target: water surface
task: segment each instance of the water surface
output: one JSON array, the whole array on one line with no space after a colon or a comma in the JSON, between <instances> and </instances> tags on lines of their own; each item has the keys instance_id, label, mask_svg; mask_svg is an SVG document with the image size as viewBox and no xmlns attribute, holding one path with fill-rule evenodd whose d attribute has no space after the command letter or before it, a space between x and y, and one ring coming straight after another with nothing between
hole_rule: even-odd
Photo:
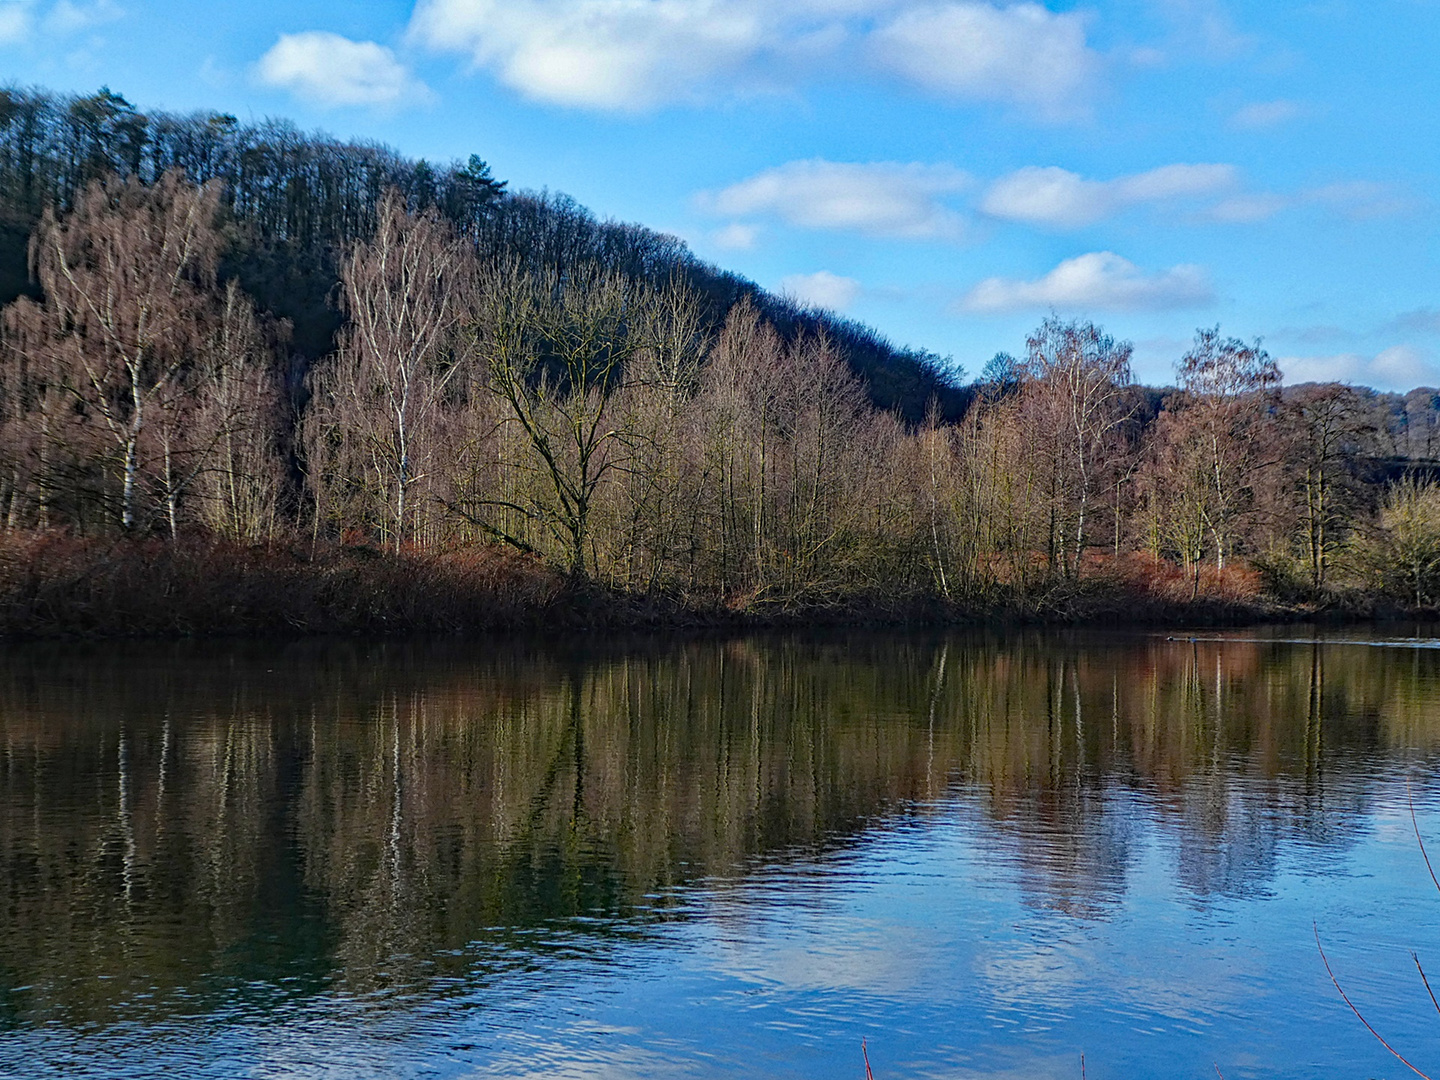
<instances>
[{"instance_id":1,"label":"water surface","mask_svg":"<svg viewBox=\"0 0 1440 1080\"><path fill-rule=\"evenodd\" d=\"M1290 632L1173 640L1161 635L843 636L568 643L472 642L13 646L0 659L0 1075L19 1077L860 1077L863 1037L880 1080L905 1077L1078 1077L1081 1052L1090 1077L1408 1076L1347 1010L1320 964L1315 927L1345 989L1378 1030L1426 1071L1440 1070L1440 1019L1414 969L1411 949L1440 976L1440 897L1421 857L1409 810L1440 855L1440 652L1424 633L1308 641Z\"/></svg>"}]
</instances>

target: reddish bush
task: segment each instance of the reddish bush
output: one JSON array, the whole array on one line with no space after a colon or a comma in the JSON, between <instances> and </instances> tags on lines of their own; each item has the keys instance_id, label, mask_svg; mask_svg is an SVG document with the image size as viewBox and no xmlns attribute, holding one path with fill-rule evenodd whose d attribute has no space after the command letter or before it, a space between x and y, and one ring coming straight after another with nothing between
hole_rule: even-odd
<instances>
[{"instance_id":1,"label":"reddish bush","mask_svg":"<svg viewBox=\"0 0 1440 1080\"><path fill-rule=\"evenodd\" d=\"M254 548L218 541L109 540L73 537L58 532L11 532L0 533L0 633L9 636L89 635L120 636L296 632L354 633L491 629L537 624L546 618L561 592L563 580L534 560L494 546L392 555L337 545L315 550L278 544Z\"/></svg>"}]
</instances>

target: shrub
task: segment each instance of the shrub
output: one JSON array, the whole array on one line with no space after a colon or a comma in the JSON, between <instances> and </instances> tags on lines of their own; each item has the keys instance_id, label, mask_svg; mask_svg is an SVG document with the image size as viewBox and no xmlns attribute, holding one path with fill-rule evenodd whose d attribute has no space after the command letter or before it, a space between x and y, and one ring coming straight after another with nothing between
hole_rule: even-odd
<instances>
[{"instance_id":1,"label":"shrub","mask_svg":"<svg viewBox=\"0 0 1440 1080\"><path fill-rule=\"evenodd\" d=\"M1380 592L1420 608L1434 605L1440 598L1440 484L1408 477L1393 486L1385 493L1374 531L1356 542L1356 555L1363 572Z\"/></svg>"}]
</instances>

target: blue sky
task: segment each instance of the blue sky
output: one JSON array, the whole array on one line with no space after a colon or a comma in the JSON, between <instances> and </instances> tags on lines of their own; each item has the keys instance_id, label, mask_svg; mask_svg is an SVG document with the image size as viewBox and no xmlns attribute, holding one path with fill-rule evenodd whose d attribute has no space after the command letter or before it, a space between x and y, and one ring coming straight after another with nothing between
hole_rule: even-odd
<instances>
[{"instance_id":1,"label":"blue sky","mask_svg":"<svg viewBox=\"0 0 1440 1080\"><path fill-rule=\"evenodd\" d=\"M1391 389L1440 383L1440 131L1440 0L1317 0L1311 4L1214 0L1099 0L1091 4L926 0L408 0L200 5L162 0L0 0L0 79L86 93L106 84L144 108L214 109L249 118L280 116L342 136L374 139L435 161L481 154L512 187L566 191L598 213L679 234L703 258L872 324L894 340L951 356L974 374L995 351L1022 352L1025 333L1049 312L1089 317L1136 343L1137 376L1163 383L1199 325L1263 341L1292 381L1330 377Z\"/></svg>"}]
</instances>

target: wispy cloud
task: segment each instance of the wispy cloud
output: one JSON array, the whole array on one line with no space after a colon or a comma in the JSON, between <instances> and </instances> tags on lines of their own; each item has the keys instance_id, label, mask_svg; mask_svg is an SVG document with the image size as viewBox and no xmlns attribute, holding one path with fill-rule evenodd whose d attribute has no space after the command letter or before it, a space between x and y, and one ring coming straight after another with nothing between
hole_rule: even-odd
<instances>
[{"instance_id":1,"label":"wispy cloud","mask_svg":"<svg viewBox=\"0 0 1440 1080\"><path fill-rule=\"evenodd\" d=\"M1267 220L1282 212L1307 207L1324 209L1344 218L1359 219L1402 213L1414 207L1415 201L1393 185L1367 181L1346 181L1289 192L1245 190L1241 172L1231 164L1176 164L1106 180L1090 179L1060 167L1025 167L992 181L979 202L980 211L994 218L1053 228L1075 228L1091 225L1137 207L1150 206L1175 211L1180 219L1199 224L1251 224Z\"/></svg>"},{"instance_id":2,"label":"wispy cloud","mask_svg":"<svg viewBox=\"0 0 1440 1080\"><path fill-rule=\"evenodd\" d=\"M1414 208L1417 202L1397 186L1371 181L1344 181L1289 193L1267 192L1242 192L1218 201L1199 214L1201 220L1225 224L1247 224L1267 220L1282 212L1307 207L1317 207L1347 219L1358 220L1402 214Z\"/></svg>"},{"instance_id":3,"label":"wispy cloud","mask_svg":"<svg viewBox=\"0 0 1440 1080\"><path fill-rule=\"evenodd\" d=\"M733 222L711 233L711 241L722 249L734 251L748 251L755 247L760 235L760 227L750 224Z\"/></svg>"},{"instance_id":4,"label":"wispy cloud","mask_svg":"<svg viewBox=\"0 0 1440 1080\"><path fill-rule=\"evenodd\" d=\"M1360 180L1340 182L1309 189L1300 193L1299 200L1329 207L1346 217L1353 219L1364 219L1390 216L1410 211L1416 207L1417 200L1395 185L1380 182Z\"/></svg>"},{"instance_id":5,"label":"wispy cloud","mask_svg":"<svg viewBox=\"0 0 1440 1080\"><path fill-rule=\"evenodd\" d=\"M1391 332L1396 331L1416 332L1430 334L1440 334L1440 308L1424 307L1401 313L1387 323L1384 329Z\"/></svg>"},{"instance_id":6,"label":"wispy cloud","mask_svg":"<svg viewBox=\"0 0 1440 1080\"><path fill-rule=\"evenodd\" d=\"M1022 106L1044 119L1066 119L1087 113L1100 72L1100 59L1086 41L1087 15L1075 12L1055 13L1033 2L998 8L986 3L950 3L907 10L875 32L868 46L881 67L935 93L961 99L1002 101Z\"/></svg>"},{"instance_id":7,"label":"wispy cloud","mask_svg":"<svg viewBox=\"0 0 1440 1080\"><path fill-rule=\"evenodd\" d=\"M1440 335L1440 308L1422 307L1400 313L1371 328L1357 328L1328 323L1280 326L1266 333L1267 340L1277 340L1303 346L1328 346L1333 349L1348 345L1353 346L1389 339ZM1333 356L1354 356L1353 352L1329 354Z\"/></svg>"},{"instance_id":8,"label":"wispy cloud","mask_svg":"<svg viewBox=\"0 0 1440 1080\"><path fill-rule=\"evenodd\" d=\"M1308 382L1346 382L1388 389L1409 389L1422 385L1435 385L1440 379L1432 356L1408 343L1387 348L1373 355L1353 352L1316 356L1289 356L1277 358L1277 362L1287 383L1294 384Z\"/></svg>"},{"instance_id":9,"label":"wispy cloud","mask_svg":"<svg viewBox=\"0 0 1440 1080\"><path fill-rule=\"evenodd\" d=\"M811 274L790 275L782 279L780 286L783 293L807 304L837 312L843 312L850 308L862 293L862 284L857 280L822 270Z\"/></svg>"},{"instance_id":10,"label":"wispy cloud","mask_svg":"<svg viewBox=\"0 0 1440 1080\"><path fill-rule=\"evenodd\" d=\"M1153 310L1203 306L1214 300L1207 274L1199 265L1182 264L1161 272L1147 273L1128 260L1110 251L1089 253L1062 262L1043 277L1031 281L993 277L980 282L960 301L961 310L984 313L1052 309L1076 312Z\"/></svg>"},{"instance_id":11,"label":"wispy cloud","mask_svg":"<svg viewBox=\"0 0 1440 1080\"><path fill-rule=\"evenodd\" d=\"M1236 194L1215 203L1198 216L1203 220L1223 224L1249 224L1267 220L1297 204L1298 200L1293 196L1267 192L1248 192Z\"/></svg>"},{"instance_id":12,"label":"wispy cloud","mask_svg":"<svg viewBox=\"0 0 1440 1080\"><path fill-rule=\"evenodd\" d=\"M695 199L701 210L736 220L713 238L724 247L748 249L755 237L753 219L766 216L797 227L854 231L887 238L959 240L967 237L970 214L1060 231L1088 227L1142 207L1166 214L1172 222L1194 225L1244 225L1262 222L1287 211L1308 207L1353 219L1401 213L1415 206L1414 200L1390 185L1361 181L1339 183L1287 193L1246 190L1239 169L1223 163L1178 163L1108 179L1092 179L1056 166L1028 166L999 177L977 193L977 181L953 165L885 162L849 163L812 159L781 164L715 192L700 192Z\"/></svg>"},{"instance_id":13,"label":"wispy cloud","mask_svg":"<svg viewBox=\"0 0 1440 1080\"><path fill-rule=\"evenodd\" d=\"M392 50L375 42L351 40L336 34L322 31L308 31L294 34L281 34L275 45L262 56L256 66L257 76L262 84L287 90L302 98L324 106L394 106L427 98L430 93L397 58Z\"/></svg>"},{"instance_id":14,"label":"wispy cloud","mask_svg":"<svg viewBox=\"0 0 1440 1080\"><path fill-rule=\"evenodd\" d=\"M77 33L104 23L116 21L124 16L123 9L111 0L93 0L89 3L76 3L71 0L58 0L44 16L43 27L46 31L58 35Z\"/></svg>"},{"instance_id":15,"label":"wispy cloud","mask_svg":"<svg viewBox=\"0 0 1440 1080\"><path fill-rule=\"evenodd\" d=\"M1255 131L1270 130L1309 115L1310 109L1299 102L1281 99L1269 101L1249 103L1238 108L1230 117L1230 125L1236 129Z\"/></svg>"},{"instance_id":16,"label":"wispy cloud","mask_svg":"<svg viewBox=\"0 0 1440 1080\"><path fill-rule=\"evenodd\" d=\"M1353 343L1361 336L1355 329L1334 324L1315 324L1313 325L1286 325L1273 330L1265 335L1267 339L1277 339L1309 346L1334 346L1345 343Z\"/></svg>"},{"instance_id":17,"label":"wispy cloud","mask_svg":"<svg viewBox=\"0 0 1440 1080\"><path fill-rule=\"evenodd\" d=\"M0 46L27 44L41 38L64 38L122 18L126 12L113 0L94 0L88 3L78 3L73 0L60 0L47 6L35 0L0 0Z\"/></svg>"},{"instance_id":18,"label":"wispy cloud","mask_svg":"<svg viewBox=\"0 0 1440 1080\"><path fill-rule=\"evenodd\" d=\"M980 201L980 209L987 215L1001 219L1060 228L1072 228L1091 224L1136 206L1209 196L1236 188L1239 172L1229 164L1173 164L1136 174L1103 181L1088 179L1059 167L1027 167L1008 174L992 183Z\"/></svg>"},{"instance_id":19,"label":"wispy cloud","mask_svg":"<svg viewBox=\"0 0 1440 1080\"><path fill-rule=\"evenodd\" d=\"M13 0L0 3L0 46L18 44L28 41L33 33L35 25L34 4L26 0Z\"/></svg>"},{"instance_id":20,"label":"wispy cloud","mask_svg":"<svg viewBox=\"0 0 1440 1080\"><path fill-rule=\"evenodd\" d=\"M1052 12L1038 4L952 0L920 6L893 0L664 0L420 0L411 23L413 39L436 51L459 53L529 99L560 105L604 111L644 111L678 103L698 103L763 89L796 88L812 76L865 73L899 80L927 92L959 101L1000 102L1047 121L1084 113L1095 89L1103 59L1086 41L1086 16Z\"/></svg>"},{"instance_id":21,"label":"wispy cloud","mask_svg":"<svg viewBox=\"0 0 1440 1080\"><path fill-rule=\"evenodd\" d=\"M773 217L793 226L822 229L848 229L879 236L908 239L956 239L964 233L964 219L945 199L973 185L967 173L946 165L883 163L840 163L816 159L792 162L762 172L715 193L702 193L697 199L704 210L731 218Z\"/></svg>"},{"instance_id":22,"label":"wispy cloud","mask_svg":"<svg viewBox=\"0 0 1440 1080\"><path fill-rule=\"evenodd\" d=\"M1153 6L1170 25L1168 39L1162 44L1152 47L1167 63L1195 58L1212 61L1225 61L1253 52L1259 44L1258 36L1238 29L1223 0L1154 0Z\"/></svg>"}]
</instances>

